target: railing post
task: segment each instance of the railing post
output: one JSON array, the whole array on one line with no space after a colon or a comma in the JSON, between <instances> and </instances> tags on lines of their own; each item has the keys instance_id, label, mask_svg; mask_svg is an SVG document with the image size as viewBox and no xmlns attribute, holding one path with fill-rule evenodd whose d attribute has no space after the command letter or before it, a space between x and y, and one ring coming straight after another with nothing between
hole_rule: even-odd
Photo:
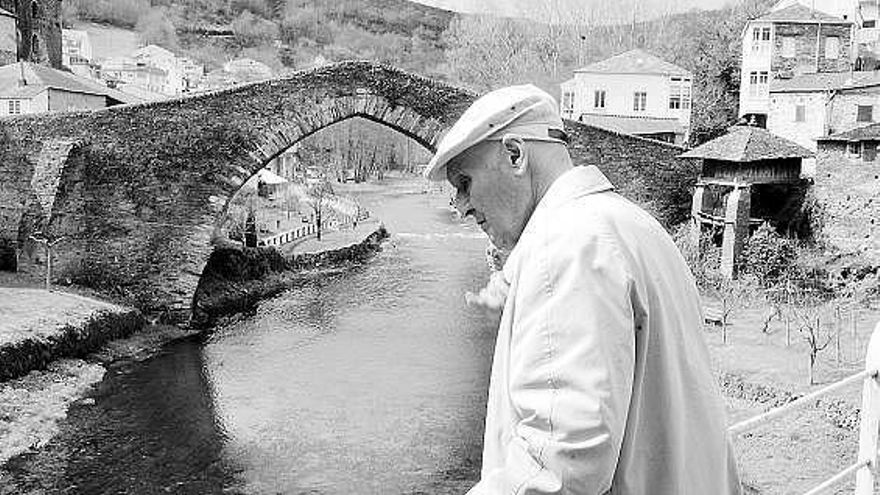
<instances>
[{"instance_id":1,"label":"railing post","mask_svg":"<svg viewBox=\"0 0 880 495\"><path fill-rule=\"evenodd\" d=\"M877 372L865 379L863 387L862 404L860 412L859 461L869 463L857 471L855 495L868 495L873 493L875 472L877 466L878 448L878 433L880 433L880 381ZM866 369L875 371L880 369L880 323L878 323L874 330L869 342L866 355Z\"/></svg>"}]
</instances>

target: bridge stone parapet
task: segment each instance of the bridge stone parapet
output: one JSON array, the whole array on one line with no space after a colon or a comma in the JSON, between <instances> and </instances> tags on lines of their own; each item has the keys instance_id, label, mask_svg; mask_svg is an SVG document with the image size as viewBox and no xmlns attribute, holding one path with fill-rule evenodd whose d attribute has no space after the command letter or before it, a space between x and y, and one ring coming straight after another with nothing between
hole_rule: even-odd
<instances>
[{"instance_id":1,"label":"bridge stone parapet","mask_svg":"<svg viewBox=\"0 0 880 495\"><path fill-rule=\"evenodd\" d=\"M360 117L384 124L433 151L443 131L450 126L476 97L469 91L380 64L361 62L344 62L275 79L177 99L84 112L41 114L0 119L0 244L7 243L26 255L36 251L27 238L35 229L64 239L57 247L56 280L84 284L106 295L145 310L187 310L231 199L245 181L285 149L313 133L345 119ZM664 144L567 122L573 140L572 151L577 163L599 165L624 194L640 202L669 222L687 217L690 200L687 189L698 177L692 166L675 158L682 150ZM45 150L63 151L63 156L46 157Z\"/></svg>"}]
</instances>

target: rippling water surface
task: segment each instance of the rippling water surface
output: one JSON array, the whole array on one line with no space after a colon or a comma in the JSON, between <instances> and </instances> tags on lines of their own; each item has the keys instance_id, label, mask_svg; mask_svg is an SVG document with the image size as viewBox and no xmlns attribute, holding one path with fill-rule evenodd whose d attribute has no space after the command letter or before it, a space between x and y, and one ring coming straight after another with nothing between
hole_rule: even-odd
<instances>
[{"instance_id":1,"label":"rippling water surface","mask_svg":"<svg viewBox=\"0 0 880 495\"><path fill-rule=\"evenodd\" d=\"M398 184L383 194L367 194L361 199L383 220L394 235L381 254L368 264L347 274L291 291L262 305L256 316L218 331L201 350L218 423L226 439L224 455L238 462L240 487L249 492L285 491L323 493L463 493L477 475L490 351L494 336L491 321L463 306L463 293L485 282L484 237L471 226L463 226L451 215L443 195L421 193L421 187Z\"/></svg>"},{"instance_id":2,"label":"rippling water surface","mask_svg":"<svg viewBox=\"0 0 880 495\"><path fill-rule=\"evenodd\" d=\"M360 200L385 222L393 237L372 261L345 273L296 288L261 304L256 314L219 329L205 342L180 342L169 347L155 360L114 371L99 387L95 404L71 409L71 429L58 444L33 458L15 461L32 467L18 469L18 488L76 493L282 493L310 494L413 493L464 493L478 478L484 411L495 323L464 305L463 293L485 284L484 237L474 226L461 224L447 208L448 195L422 192L422 182L400 180L364 188Z\"/></svg>"}]
</instances>

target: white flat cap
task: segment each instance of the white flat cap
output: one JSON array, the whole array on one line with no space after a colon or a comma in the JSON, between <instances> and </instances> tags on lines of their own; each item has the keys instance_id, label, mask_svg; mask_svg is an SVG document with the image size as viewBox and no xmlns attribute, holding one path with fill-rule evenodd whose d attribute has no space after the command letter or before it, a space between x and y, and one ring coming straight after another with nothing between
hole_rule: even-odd
<instances>
[{"instance_id":1,"label":"white flat cap","mask_svg":"<svg viewBox=\"0 0 880 495\"><path fill-rule=\"evenodd\" d=\"M555 142L562 142L548 134L551 129L563 131L564 127L558 112L556 101L547 93L531 84L506 87L492 91L477 99L463 114L440 141L435 154L426 167L423 174L428 180L441 181L446 179L446 164L457 156L469 148L485 140L498 139L508 133L515 133L525 138Z\"/></svg>"}]
</instances>

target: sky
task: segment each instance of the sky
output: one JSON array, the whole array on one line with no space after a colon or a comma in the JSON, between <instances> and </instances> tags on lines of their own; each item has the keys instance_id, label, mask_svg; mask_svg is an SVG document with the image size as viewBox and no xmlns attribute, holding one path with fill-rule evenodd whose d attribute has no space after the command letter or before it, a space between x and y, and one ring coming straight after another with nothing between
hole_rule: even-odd
<instances>
[{"instance_id":1,"label":"sky","mask_svg":"<svg viewBox=\"0 0 880 495\"><path fill-rule=\"evenodd\" d=\"M720 8L728 4L731 0L413 0L420 3L458 12L499 14L510 17L537 18L548 20L551 16L551 6L558 5L558 11L567 13L561 17L570 21L578 17L593 16L601 23L631 20L634 8L638 20L654 17L665 12L676 13L697 8L707 10ZM597 6L605 4L600 10Z\"/></svg>"}]
</instances>

